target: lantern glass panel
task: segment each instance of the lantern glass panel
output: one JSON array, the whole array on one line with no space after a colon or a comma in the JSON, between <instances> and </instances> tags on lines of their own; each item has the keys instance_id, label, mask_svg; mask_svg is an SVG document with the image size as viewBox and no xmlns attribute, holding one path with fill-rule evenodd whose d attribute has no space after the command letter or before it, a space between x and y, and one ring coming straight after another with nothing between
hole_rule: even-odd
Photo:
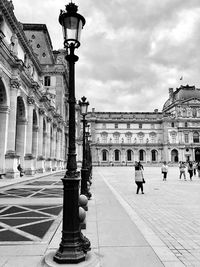
<instances>
[{"instance_id":1,"label":"lantern glass panel","mask_svg":"<svg viewBox=\"0 0 200 267\"><path fill-rule=\"evenodd\" d=\"M67 41L68 45L71 43L76 43L77 41L80 42L80 35L82 28L82 22L79 17L73 16L65 16L63 19L63 33L65 41L66 43Z\"/></svg>"},{"instance_id":2,"label":"lantern glass panel","mask_svg":"<svg viewBox=\"0 0 200 267\"><path fill-rule=\"evenodd\" d=\"M86 103L82 103L81 106L81 113L82 115L86 115L87 114L88 104Z\"/></svg>"}]
</instances>

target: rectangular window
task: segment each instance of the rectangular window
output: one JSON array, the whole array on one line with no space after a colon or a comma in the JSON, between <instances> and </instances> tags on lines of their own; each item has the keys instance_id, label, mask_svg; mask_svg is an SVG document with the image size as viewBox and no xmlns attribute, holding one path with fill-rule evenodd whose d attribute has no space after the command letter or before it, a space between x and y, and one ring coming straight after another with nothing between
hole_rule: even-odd
<instances>
[{"instance_id":1,"label":"rectangular window","mask_svg":"<svg viewBox=\"0 0 200 267\"><path fill-rule=\"evenodd\" d=\"M127 123L127 129L130 129L130 123Z\"/></svg>"},{"instance_id":2,"label":"rectangular window","mask_svg":"<svg viewBox=\"0 0 200 267\"><path fill-rule=\"evenodd\" d=\"M44 79L44 86L50 86L51 84L51 77L49 76L45 76Z\"/></svg>"},{"instance_id":3,"label":"rectangular window","mask_svg":"<svg viewBox=\"0 0 200 267\"><path fill-rule=\"evenodd\" d=\"M142 123L139 123L139 129L142 129Z\"/></svg>"},{"instance_id":4,"label":"rectangular window","mask_svg":"<svg viewBox=\"0 0 200 267\"><path fill-rule=\"evenodd\" d=\"M115 129L119 128L118 127L118 123L115 123Z\"/></svg>"},{"instance_id":5,"label":"rectangular window","mask_svg":"<svg viewBox=\"0 0 200 267\"><path fill-rule=\"evenodd\" d=\"M189 135L187 134L184 135L185 139L185 143L189 143Z\"/></svg>"},{"instance_id":6,"label":"rectangular window","mask_svg":"<svg viewBox=\"0 0 200 267\"><path fill-rule=\"evenodd\" d=\"M105 129L106 129L106 123L103 123L102 128Z\"/></svg>"}]
</instances>

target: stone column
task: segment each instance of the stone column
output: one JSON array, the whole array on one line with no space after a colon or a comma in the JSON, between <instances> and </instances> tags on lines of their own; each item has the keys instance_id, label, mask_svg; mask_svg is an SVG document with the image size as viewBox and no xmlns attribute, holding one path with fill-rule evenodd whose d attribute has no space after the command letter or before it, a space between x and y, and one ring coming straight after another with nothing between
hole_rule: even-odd
<instances>
[{"instance_id":1,"label":"stone column","mask_svg":"<svg viewBox=\"0 0 200 267\"><path fill-rule=\"evenodd\" d=\"M56 141L57 125L54 121L53 126L53 136L52 151L52 159L53 157L52 164L52 169L53 171L57 170L57 166L56 155L56 144L57 146Z\"/></svg>"},{"instance_id":2,"label":"stone column","mask_svg":"<svg viewBox=\"0 0 200 267\"><path fill-rule=\"evenodd\" d=\"M32 152L34 159L34 168L36 172L37 169L37 164L38 148L38 137L39 127L37 125L33 125L33 131L32 142L33 140L32 145Z\"/></svg>"},{"instance_id":3,"label":"stone column","mask_svg":"<svg viewBox=\"0 0 200 267\"><path fill-rule=\"evenodd\" d=\"M17 169L19 156L16 155L15 147L16 137L16 125L17 105L17 97L18 91L20 84L18 79L11 79L10 88L10 109L8 126L7 145L6 153L5 158L5 165L6 177L9 178L18 178L19 176L19 172Z\"/></svg>"},{"instance_id":4,"label":"stone column","mask_svg":"<svg viewBox=\"0 0 200 267\"><path fill-rule=\"evenodd\" d=\"M17 129L16 146L16 152L18 156L19 154L20 159L20 163L22 168L24 169L24 160L25 152L26 136L27 124L27 120L25 119L21 120L20 119L17 123Z\"/></svg>"},{"instance_id":5,"label":"stone column","mask_svg":"<svg viewBox=\"0 0 200 267\"><path fill-rule=\"evenodd\" d=\"M61 167L61 154L60 156L61 150L61 130L62 129L58 128L57 137L58 135L57 148L56 154L57 162L57 167L60 171Z\"/></svg>"},{"instance_id":6,"label":"stone column","mask_svg":"<svg viewBox=\"0 0 200 267\"><path fill-rule=\"evenodd\" d=\"M47 128L46 143L46 164L45 168L46 166L46 171L52 171L52 167L51 152L51 123L52 119L49 117L47 117Z\"/></svg>"},{"instance_id":7,"label":"stone column","mask_svg":"<svg viewBox=\"0 0 200 267\"><path fill-rule=\"evenodd\" d=\"M42 153L43 151L43 117L45 113L44 109L43 108L39 108L39 124L38 141L38 148L37 165L36 163L37 167L37 172L39 173L43 173L44 171L44 158Z\"/></svg>"},{"instance_id":8,"label":"stone column","mask_svg":"<svg viewBox=\"0 0 200 267\"><path fill-rule=\"evenodd\" d=\"M34 163L34 157L32 153L32 149L33 139L32 141L33 135L33 113L34 105L35 101L33 97L27 97L28 111L27 109L28 117L27 127L26 136L26 145L25 149L24 166L25 174L27 175L31 175L35 174Z\"/></svg>"},{"instance_id":9,"label":"stone column","mask_svg":"<svg viewBox=\"0 0 200 267\"><path fill-rule=\"evenodd\" d=\"M8 120L9 110L8 106L0 106L0 120L2 128L1 126L0 129L0 173L5 173L5 161L6 147L7 143L8 127Z\"/></svg>"}]
</instances>

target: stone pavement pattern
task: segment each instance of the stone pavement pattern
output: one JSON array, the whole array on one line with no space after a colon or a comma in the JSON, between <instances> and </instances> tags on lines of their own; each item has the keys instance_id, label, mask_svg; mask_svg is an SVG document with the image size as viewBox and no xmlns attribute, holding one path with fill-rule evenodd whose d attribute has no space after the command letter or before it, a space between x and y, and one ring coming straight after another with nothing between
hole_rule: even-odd
<instances>
[{"instance_id":1,"label":"stone pavement pattern","mask_svg":"<svg viewBox=\"0 0 200 267\"><path fill-rule=\"evenodd\" d=\"M107 182L131 207L143 221L155 234L185 266L200 266L200 180L198 177L194 176L191 182L187 176L187 181L181 180L179 178L178 168L172 166L169 170L167 181L162 181L160 168L146 167L144 173L146 183L144 186L145 195L135 195L136 188L134 185L134 172L131 168L120 168L114 169L102 168L101 170L97 170L100 174ZM139 230L143 233L144 229L139 226ZM159 256L162 251L157 251Z\"/></svg>"},{"instance_id":2,"label":"stone pavement pattern","mask_svg":"<svg viewBox=\"0 0 200 267\"><path fill-rule=\"evenodd\" d=\"M93 197L89 202L89 210L87 214L87 228L82 232L90 239L92 246L92 252L87 255L89 259L93 254L98 260L98 265L88 265L94 267L127 267L131 266L142 267L150 266L155 267L164 266L168 267L193 266L200 266L200 217L199 213L200 203L200 179L195 176L193 181L178 180L178 168L170 168L169 176L166 182L162 182L160 168L154 167L146 167L144 173L146 181L144 195L135 195L136 187L134 181L134 172L132 167L99 167L93 169L93 180L92 189ZM9 219L7 223L11 221L9 217L9 209L4 207L10 205L10 215L13 211L15 219L17 214L16 208L24 207L32 212L30 206L37 208L35 212L47 216L42 218L42 222L54 220L40 237L30 232L26 234L34 240L30 242L13 241L7 243L0 240L0 267L28 266L35 267L48 266L44 261L44 256L54 252L58 248L61 238L61 228L62 214L57 211L62 205L62 183L60 179L63 175L52 175L38 180L30 181L23 185L19 184L13 187L0 189L0 201L2 209L0 209L0 218ZM5 231L5 225L0 219L0 231ZM31 212L32 219L41 221L41 217L34 217ZM27 219L19 216L18 219ZM5 212L1 217L1 211ZM13 196L8 197L9 193Z\"/></svg>"}]
</instances>

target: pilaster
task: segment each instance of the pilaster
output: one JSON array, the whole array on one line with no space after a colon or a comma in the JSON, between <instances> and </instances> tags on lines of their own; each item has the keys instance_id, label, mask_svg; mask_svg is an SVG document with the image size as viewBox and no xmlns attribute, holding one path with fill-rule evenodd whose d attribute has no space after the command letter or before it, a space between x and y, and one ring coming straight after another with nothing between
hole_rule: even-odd
<instances>
[{"instance_id":1,"label":"pilaster","mask_svg":"<svg viewBox=\"0 0 200 267\"><path fill-rule=\"evenodd\" d=\"M26 140L25 154L24 161L24 170L26 175L31 175L35 174L34 163L34 157L32 153L33 141L33 112L34 106L35 101L33 97L27 97L28 109L28 119L27 123Z\"/></svg>"}]
</instances>

